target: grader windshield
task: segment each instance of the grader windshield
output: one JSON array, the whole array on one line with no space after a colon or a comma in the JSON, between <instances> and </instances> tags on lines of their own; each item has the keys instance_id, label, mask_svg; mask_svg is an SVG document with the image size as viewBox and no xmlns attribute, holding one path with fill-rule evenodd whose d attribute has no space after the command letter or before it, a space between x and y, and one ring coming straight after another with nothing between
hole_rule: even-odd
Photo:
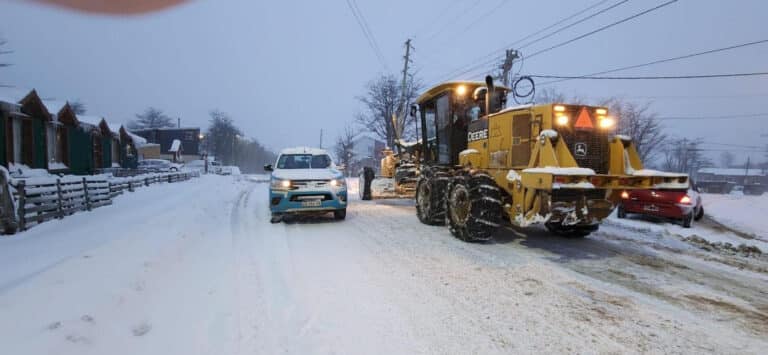
<instances>
[{"instance_id":1,"label":"grader windshield","mask_svg":"<svg viewBox=\"0 0 768 355\"><path fill-rule=\"evenodd\" d=\"M431 89L416 100L419 105L421 114L421 139L425 143L424 161L444 165L454 165L458 163L458 154L467 148L467 142L468 128L471 123L479 120L486 115L486 93L485 82L449 82ZM497 112L503 108L506 102L507 88L497 87L492 96L490 106L490 112Z\"/></svg>"}]
</instances>

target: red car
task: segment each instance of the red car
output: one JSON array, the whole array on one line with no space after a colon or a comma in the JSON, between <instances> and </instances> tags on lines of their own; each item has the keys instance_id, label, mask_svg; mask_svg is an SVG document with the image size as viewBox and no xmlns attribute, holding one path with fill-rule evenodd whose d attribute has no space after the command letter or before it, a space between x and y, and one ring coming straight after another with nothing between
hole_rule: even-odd
<instances>
[{"instance_id":1,"label":"red car","mask_svg":"<svg viewBox=\"0 0 768 355\"><path fill-rule=\"evenodd\" d=\"M618 218L626 218L628 213L639 214L672 219L680 221L684 228L690 228L691 224L693 220L699 221L704 215L701 197L698 192L698 188L694 186L686 190L635 190L623 191L621 195L621 203L619 204L617 214Z\"/></svg>"}]
</instances>

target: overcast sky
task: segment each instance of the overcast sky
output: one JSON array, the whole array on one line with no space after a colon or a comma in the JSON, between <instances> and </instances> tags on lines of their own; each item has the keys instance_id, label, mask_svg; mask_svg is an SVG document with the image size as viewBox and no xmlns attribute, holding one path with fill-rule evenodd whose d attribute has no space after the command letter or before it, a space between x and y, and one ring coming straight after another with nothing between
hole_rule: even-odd
<instances>
[{"instance_id":1,"label":"overcast sky","mask_svg":"<svg viewBox=\"0 0 768 355\"><path fill-rule=\"evenodd\" d=\"M365 39L346 1L198 1L150 15L125 17L88 15L32 3L0 0L0 35L14 53L1 57L14 65L0 70L0 83L37 89L44 98L80 99L87 104L89 114L99 114L114 122L126 122L149 105L157 107L174 117L180 117L184 126L207 126L207 112L217 108L230 114L246 134L275 149L296 145L318 145L321 128L325 128L326 146L361 107L354 97L360 95L366 82L383 73L399 71L402 66L403 43L408 36L414 38L414 63L418 77L428 84L445 77L447 73L599 1L595 0L526 1L480 0L380 1L356 0L385 58L382 66ZM768 39L768 2L761 0L684 0L524 62L523 73L578 75L752 41ZM632 100L652 101L652 108L662 116L718 116L768 113L768 77L677 81L568 81L556 87L567 94L591 98L622 96ZM768 71L768 44L618 73L614 75L673 75ZM765 146L768 139L768 114L759 118L722 120L664 120L671 134L689 138L701 137L711 143ZM664 2L660 0L632 0L579 25L523 49L524 54L543 49ZM742 160L750 153L753 160L762 159L764 154L734 151ZM470 79L482 78L482 72L474 72ZM725 145L707 145L720 150ZM599 9L617 1L607 1Z\"/></svg>"}]
</instances>

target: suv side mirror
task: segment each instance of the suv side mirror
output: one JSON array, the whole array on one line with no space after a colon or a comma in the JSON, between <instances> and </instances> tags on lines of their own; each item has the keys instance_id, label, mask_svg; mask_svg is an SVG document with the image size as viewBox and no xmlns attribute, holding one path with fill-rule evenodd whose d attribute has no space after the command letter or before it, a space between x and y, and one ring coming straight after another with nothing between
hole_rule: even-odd
<instances>
[{"instance_id":1,"label":"suv side mirror","mask_svg":"<svg viewBox=\"0 0 768 355\"><path fill-rule=\"evenodd\" d=\"M265 171L270 172L274 170L272 165L270 164L265 164L267 165L263 165L265 166L263 167Z\"/></svg>"}]
</instances>

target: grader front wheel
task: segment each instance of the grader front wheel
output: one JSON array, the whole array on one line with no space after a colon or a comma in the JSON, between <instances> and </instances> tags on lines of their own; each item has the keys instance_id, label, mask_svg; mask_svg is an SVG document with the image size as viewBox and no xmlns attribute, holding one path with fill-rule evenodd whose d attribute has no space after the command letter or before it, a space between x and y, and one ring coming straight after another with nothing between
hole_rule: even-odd
<instances>
[{"instance_id":1,"label":"grader front wheel","mask_svg":"<svg viewBox=\"0 0 768 355\"><path fill-rule=\"evenodd\" d=\"M491 239L502 220L502 213L499 189L491 178L483 174L473 175L459 175L454 178L448 195L448 216L452 234L458 239L469 242L486 241Z\"/></svg>"},{"instance_id":2,"label":"grader front wheel","mask_svg":"<svg viewBox=\"0 0 768 355\"><path fill-rule=\"evenodd\" d=\"M430 225L443 225L445 222L445 192L447 184L442 175L434 175L428 178L421 178L417 184L415 200L417 216L422 223Z\"/></svg>"}]
</instances>

